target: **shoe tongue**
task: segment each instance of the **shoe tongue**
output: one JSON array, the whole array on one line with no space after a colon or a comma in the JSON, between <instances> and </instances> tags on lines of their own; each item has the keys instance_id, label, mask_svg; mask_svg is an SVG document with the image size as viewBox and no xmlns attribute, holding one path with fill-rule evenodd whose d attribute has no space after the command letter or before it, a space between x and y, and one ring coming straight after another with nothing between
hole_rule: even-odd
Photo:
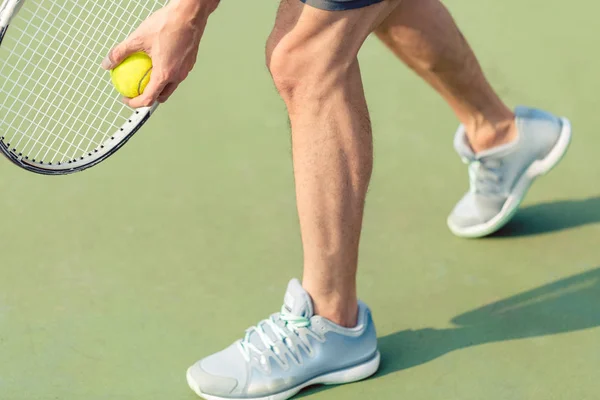
<instances>
[{"instance_id":1,"label":"shoe tongue","mask_svg":"<svg viewBox=\"0 0 600 400\"><path fill-rule=\"evenodd\" d=\"M289 283L284 298L284 307L286 311L294 315L307 318L311 318L314 313L312 300L308 294L297 279L292 279Z\"/></svg>"},{"instance_id":2,"label":"shoe tongue","mask_svg":"<svg viewBox=\"0 0 600 400\"><path fill-rule=\"evenodd\" d=\"M312 300L309 295L302 287L300 283L297 279L294 279L289 282L287 290L284 297L284 309L291 314L308 318L312 317L314 313ZM267 348L256 331L253 331L248 338L248 341L261 351ZM261 326L266 335L274 342L279 340L277 335L276 335L268 324L261 323ZM284 328L284 323L279 318L277 324Z\"/></svg>"}]
</instances>

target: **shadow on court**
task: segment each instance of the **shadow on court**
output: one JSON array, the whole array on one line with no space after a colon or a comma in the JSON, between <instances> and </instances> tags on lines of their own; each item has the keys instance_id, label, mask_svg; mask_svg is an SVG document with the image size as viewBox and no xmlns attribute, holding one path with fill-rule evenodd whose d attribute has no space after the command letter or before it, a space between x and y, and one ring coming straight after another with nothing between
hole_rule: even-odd
<instances>
[{"instance_id":1,"label":"shadow on court","mask_svg":"<svg viewBox=\"0 0 600 400\"><path fill-rule=\"evenodd\" d=\"M513 220L498 232L490 237L495 238L499 238L529 236L564 230L581 226L600 222L600 196L591 198L578 200L569 200L538 204L522 208L516 215Z\"/></svg>"},{"instance_id":2,"label":"shadow on court","mask_svg":"<svg viewBox=\"0 0 600 400\"><path fill-rule=\"evenodd\" d=\"M600 326L600 266L590 271L566 278L479 308L453 318L452 322L457 327L446 329L426 329L400 331L380 338L379 343L382 359L381 368L373 379L426 363L451 352L473 346L494 342L550 335L586 329ZM328 388L321 386L303 392L297 397L303 397Z\"/></svg>"}]
</instances>

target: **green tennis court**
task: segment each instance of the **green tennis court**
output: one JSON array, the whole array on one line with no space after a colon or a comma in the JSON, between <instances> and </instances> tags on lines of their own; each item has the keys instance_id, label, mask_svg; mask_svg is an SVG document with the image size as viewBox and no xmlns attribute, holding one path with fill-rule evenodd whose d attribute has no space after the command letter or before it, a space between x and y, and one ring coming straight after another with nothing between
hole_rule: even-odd
<instances>
[{"instance_id":1,"label":"green tennis court","mask_svg":"<svg viewBox=\"0 0 600 400\"><path fill-rule=\"evenodd\" d=\"M0 252L0 400L194 400L184 373L192 362L223 348L243 335L243 330L278 309L287 280L301 274L301 252L295 205L288 120L264 64L264 42L272 26L277 1L225 1L210 22L194 74L126 147L101 166L73 176L50 178L23 172L6 161L0 164ZM443 101L372 38L360 56L375 132L375 171L368 199L359 275L359 294L374 310L384 362L379 373L368 381L344 386L315 388L298 395L308 399L512 400L595 399L598 393L600 314L600 192L599 79L597 17L600 7L596 2L456 0L447 3L479 56L491 81L509 103L534 105L571 118L575 135L571 150L559 167L533 187L516 219L495 236L482 240L455 239L445 225L446 216L467 187L466 171L451 147L457 123ZM176 149L170 144L173 137L186 144Z\"/></svg>"}]
</instances>

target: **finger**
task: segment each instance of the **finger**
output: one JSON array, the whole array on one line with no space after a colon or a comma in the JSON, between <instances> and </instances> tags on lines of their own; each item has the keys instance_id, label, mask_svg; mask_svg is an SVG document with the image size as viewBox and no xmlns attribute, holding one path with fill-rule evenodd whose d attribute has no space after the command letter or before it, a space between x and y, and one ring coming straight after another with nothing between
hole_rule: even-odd
<instances>
[{"instance_id":1,"label":"finger","mask_svg":"<svg viewBox=\"0 0 600 400\"><path fill-rule=\"evenodd\" d=\"M114 68L122 62L126 58L130 55L138 51L142 50L141 42L128 38L123 42L114 47L104 59L101 64L101 67L106 70L109 70Z\"/></svg>"},{"instance_id":2,"label":"finger","mask_svg":"<svg viewBox=\"0 0 600 400\"><path fill-rule=\"evenodd\" d=\"M172 82L167 85L159 96L158 99L158 103L162 103L166 102L175 91L179 85L179 84Z\"/></svg>"},{"instance_id":3,"label":"finger","mask_svg":"<svg viewBox=\"0 0 600 400\"><path fill-rule=\"evenodd\" d=\"M160 75L156 73L151 75L150 82L144 90L143 94L139 96L132 99L124 99L124 101L129 107L133 108L148 107L154 104L157 100L159 96L164 90L168 84L168 80L159 78Z\"/></svg>"}]
</instances>

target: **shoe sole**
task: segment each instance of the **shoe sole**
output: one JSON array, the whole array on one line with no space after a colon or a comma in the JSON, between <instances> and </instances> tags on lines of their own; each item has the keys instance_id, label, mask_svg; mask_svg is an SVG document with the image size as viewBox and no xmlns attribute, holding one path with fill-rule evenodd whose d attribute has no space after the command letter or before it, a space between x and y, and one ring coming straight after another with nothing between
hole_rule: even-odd
<instances>
[{"instance_id":1,"label":"shoe sole","mask_svg":"<svg viewBox=\"0 0 600 400\"><path fill-rule=\"evenodd\" d=\"M374 358L367 362L353 367L319 376L302 384L283 392L262 397L255 397L233 398L215 396L206 394L202 392L192 378L189 368L187 374L187 381L189 386L197 395L206 400L231 400L235 399L244 400L287 400L294 396L303 389L310 386L322 384L327 385L351 383L365 379L373 375L378 370L380 363L380 354L378 351Z\"/></svg>"},{"instance_id":2,"label":"shoe sole","mask_svg":"<svg viewBox=\"0 0 600 400\"><path fill-rule=\"evenodd\" d=\"M453 234L460 237L467 238L479 238L487 236L497 231L507 224L514 216L526 195L528 190L535 180L537 178L548 173L563 159L569 147L572 136L572 131L570 121L565 118L561 118L562 125L562 129L558 140L554 147L544 159L535 161L530 166L517 182L502 209L496 216L486 223L467 228L461 228L454 226L448 219L448 225Z\"/></svg>"}]
</instances>

